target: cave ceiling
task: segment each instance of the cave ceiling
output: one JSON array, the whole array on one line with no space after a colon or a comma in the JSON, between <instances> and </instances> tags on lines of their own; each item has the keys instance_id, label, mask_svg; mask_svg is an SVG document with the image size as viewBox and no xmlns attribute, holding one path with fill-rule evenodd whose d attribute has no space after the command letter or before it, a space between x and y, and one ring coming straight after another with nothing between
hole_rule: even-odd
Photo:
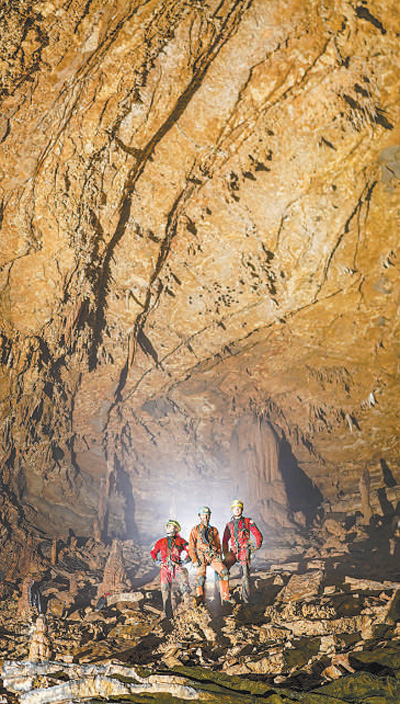
<instances>
[{"instance_id":1,"label":"cave ceiling","mask_svg":"<svg viewBox=\"0 0 400 704\"><path fill-rule=\"evenodd\" d=\"M1 195L1 425L0 438L3 522L49 532L90 531L96 519L116 535L148 534L168 512L190 519L197 501L222 508L235 493L241 493L266 524L270 515L284 524L287 511L306 510L307 497L342 512L360 509L359 477L368 470L374 507L385 497L394 502L400 474L398 438L400 141L399 9L396 0L287 0L147 0L21 0L2 4L0 145Z\"/></svg>"}]
</instances>

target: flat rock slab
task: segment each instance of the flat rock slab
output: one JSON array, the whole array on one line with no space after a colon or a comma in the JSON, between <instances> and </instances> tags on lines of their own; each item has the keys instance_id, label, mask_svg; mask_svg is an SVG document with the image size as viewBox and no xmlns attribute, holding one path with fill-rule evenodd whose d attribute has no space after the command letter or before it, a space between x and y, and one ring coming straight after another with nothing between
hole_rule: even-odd
<instances>
[{"instance_id":1,"label":"flat rock slab","mask_svg":"<svg viewBox=\"0 0 400 704\"><path fill-rule=\"evenodd\" d=\"M308 572L302 575L293 575L278 597L281 601L286 602L302 600L315 596L319 593L323 576L323 572L320 570L315 570L317 571Z\"/></svg>"}]
</instances>

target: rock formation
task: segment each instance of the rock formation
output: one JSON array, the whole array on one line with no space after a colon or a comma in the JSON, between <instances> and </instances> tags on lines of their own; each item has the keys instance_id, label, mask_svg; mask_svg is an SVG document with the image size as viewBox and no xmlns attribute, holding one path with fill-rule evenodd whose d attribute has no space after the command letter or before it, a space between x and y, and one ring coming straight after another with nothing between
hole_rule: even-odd
<instances>
[{"instance_id":1,"label":"rock formation","mask_svg":"<svg viewBox=\"0 0 400 704\"><path fill-rule=\"evenodd\" d=\"M103 579L98 591L98 596L123 592L128 590L130 586L130 582L126 575L125 564L121 547L119 540L113 540L109 555L104 570Z\"/></svg>"},{"instance_id":2,"label":"rock formation","mask_svg":"<svg viewBox=\"0 0 400 704\"><path fill-rule=\"evenodd\" d=\"M18 607L19 629L27 627L27 578L40 576L51 618L68 657L83 658L97 643L96 659L112 657L129 633L134 658L154 625L164 662L216 666L228 673L268 674L274 686L293 677L332 679L360 666L356 648L387 627L396 640L396 624L386 621L386 607L397 588L356 589L370 593L347 601L348 585L336 584L337 570L345 564L350 578L373 578L368 572L388 569L372 551L382 550L392 569L398 552L397 522L400 510L398 399L400 125L399 14L396 0L196 0L68 0L6 0L0 10L0 549L2 647L15 661L26 656L27 633L13 628ZM216 665L193 618L188 644L166 643L157 621L158 604L143 594L130 621L116 618L118 601L97 614L93 608L96 592L126 590L127 582L116 541L101 584L110 541L122 540L135 590L152 583L147 547L172 515L177 517L186 537L202 504L212 505L214 523L224 527L233 497L240 496L266 535L258 596L273 595L262 611L262 637L236 614L223 623L232 644ZM320 590L300 607L297 600L274 602L277 588L300 589L302 574L321 574ZM303 556L292 585L282 565L289 551ZM308 628L307 658L291 645ZM330 587L338 589L333 605L324 601ZM334 698L338 692L331 682L325 691ZM66 685L60 696L76 696ZM372 575L383 586L386 574Z\"/></svg>"},{"instance_id":3,"label":"rock formation","mask_svg":"<svg viewBox=\"0 0 400 704\"><path fill-rule=\"evenodd\" d=\"M43 614L39 614L35 623L35 631L32 637L29 647L29 653L28 660L35 662L40 662L49 660L51 655L51 643L47 631L47 625L46 618Z\"/></svg>"},{"instance_id":4,"label":"rock formation","mask_svg":"<svg viewBox=\"0 0 400 704\"><path fill-rule=\"evenodd\" d=\"M2 676L7 695L23 693L23 702L84 701L90 696L98 701L129 694L139 696L142 690L129 687L135 682L146 686L142 692L174 694L173 683L194 688L193 698L214 702L210 694L229 696L229 701L243 701L244 691L257 695L257 700L281 704L300 700L308 704L322 704L328 694L336 701L346 701L363 702L374 692L383 704L391 704L398 691L400 640L400 582L393 577L399 574L396 556L389 557L389 543L383 526L369 534L364 527L358 532L328 518L323 533L341 537L352 553L336 550L334 561L329 554L308 560L305 549L294 545L281 549L279 566L258 554L253 569L253 596L250 604L241 604L239 570L231 570L231 590L235 605L221 608L218 600L210 597L208 607L187 607L166 625L161 618L162 605L159 584L149 563L141 586L135 593L114 595L101 610L89 602L97 572L89 568L90 541L78 551L82 567L75 602L67 614L57 615L53 608L47 617L53 635L53 660L49 661L49 643L45 616L36 618L35 633L28 645L20 620L13 639L0 638L5 660ZM47 581L46 594L49 602L69 593L56 590L66 566L57 563ZM5 633L11 632L15 618L9 594L0 605L0 615ZM130 566L140 553L143 565L146 559L144 550L126 543L127 560ZM318 531L309 540L318 551L320 535ZM144 666L147 673L144 679L137 674L137 665ZM191 581L195 581L195 569L190 568ZM204 682L213 683L212 689L204 688ZM376 578L385 569L386 579ZM63 560L72 559L67 552ZM153 688L163 683L164 689Z\"/></svg>"},{"instance_id":5,"label":"rock formation","mask_svg":"<svg viewBox=\"0 0 400 704\"><path fill-rule=\"evenodd\" d=\"M397 219L400 170L398 45L399 17L394 0L365 4L248 0L198 3L86 2L74 0L68 11L61 1L6 3L2 16L1 183L1 476L4 487L3 526L29 523L56 536L71 528L88 536L97 518L96 535L156 536L157 526L175 506L187 507L187 522L206 491L221 512L234 488L251 495L257 490L259 517L271 524L286 522L287 511L304 511L311 492L339 512L361 509L356 482L366 464L370 469L372 511L381 511L377 490L387 488L391 505L399 500L398 480L396 308L399 291ZM292 453L296 491L290 494L284 463L276 467L282 448ZM238 434L248 429L248 451ZM394 479L388 486L382 461Z\"/></svg>"},{"instance_id":6,"label":"rock formation","mask_svg":"<svg viewBox=\"0 0 400 704\"><path fill-rule=\"evenodd\" d=\"M23 618L31 614L32 610L31 603L31 588L34 582L34 581L31 575L29 575L22 581L22 588L21 595L18 602L17 609L17 617Z\"/></svg>"}]
</instances>

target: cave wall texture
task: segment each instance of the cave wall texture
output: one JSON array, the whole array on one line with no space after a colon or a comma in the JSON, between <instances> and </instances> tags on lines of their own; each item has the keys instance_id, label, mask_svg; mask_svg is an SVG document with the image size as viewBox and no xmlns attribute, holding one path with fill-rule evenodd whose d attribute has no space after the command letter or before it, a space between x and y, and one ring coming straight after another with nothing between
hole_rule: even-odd
<instances>
[{"instance_id":1,"label":"cave wall texture","mask_svg":"<svg viewBox=\"0 0 400 704\"><path fill-rule=\"evenodd\" d=\"M372 508L380 510L385 499L395 506L400 478L398 425L399 297L400 74L399 65L400 12L396 0L7 0L1 7L1 234L0 448L2 493L0 538L5 556L10 535L22 541L28 529L64 534L71 528L88 535L96 521L110 534L145 537L159 530L167 512L193 522L193 506L206 502L225 515L229 499L238 492L264 524L285 525L291 512L312 513L321 501L336 511L354 511L361 506L359 478L369 471Z\"/></svg>"}]
</instances>

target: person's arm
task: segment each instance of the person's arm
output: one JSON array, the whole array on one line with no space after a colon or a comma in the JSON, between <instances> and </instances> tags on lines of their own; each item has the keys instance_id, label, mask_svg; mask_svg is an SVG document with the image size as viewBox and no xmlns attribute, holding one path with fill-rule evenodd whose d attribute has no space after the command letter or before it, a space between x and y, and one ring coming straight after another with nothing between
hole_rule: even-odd
<instances>
[{"instance_id":1,"label":"person's arm","mask_svg":"<svg viewBox=\"0 0 400 704\"><path fill-rule=\"evenodd\" d=\"M160 544L159 546L160 541L158 540L155 544L153 548L150 553L151 558L155 561L157 561L158 555L158 554L160 551Z\"/></svg>"},{"instance_id":2,"label":"person's arm","mask_svg":"<svg viewBox=\"0 0 400 704\"><path fill-rule=\"evenodd\" d=\"M215 551L221 556L221 546L218 529L214 528L213 531L213 543Z\"/></svg>"},{"instance_id":3,"label":"person's arm","mask_svg":"<svg viewBox=\"0 0 400 704\"><path fill-rule=\"evenodd\" d=\"M196 527L194 527L191 531L189 539L188 553L193 563L197 563L198 559L196 550L197 540L196 531Z\"/></svg>"},{"instance_id":4,"label":"person's arm","mask_svg":"<svg viewBox=\"0 0 400 704\"><path fill-rule=\"evenodd\" d=\"M260 531L254 522L254 521L250 520L249 527L250 530L255 539L256 545L256 549L260 548L263 542L263 537Z\"/></svg>"}]
</instances>

